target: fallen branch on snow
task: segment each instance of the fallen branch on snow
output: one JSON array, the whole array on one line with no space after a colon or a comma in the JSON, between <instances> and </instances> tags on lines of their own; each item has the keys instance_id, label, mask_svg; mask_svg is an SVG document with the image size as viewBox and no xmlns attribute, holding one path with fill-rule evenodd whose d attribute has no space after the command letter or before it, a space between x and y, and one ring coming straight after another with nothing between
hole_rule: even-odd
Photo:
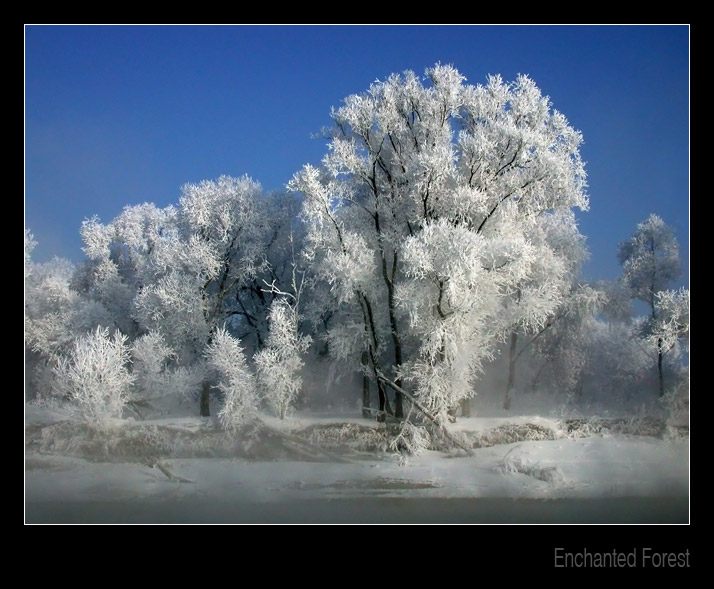
<instances>
[{"instance_id":1,"label":"fallen branch on snow","mask_svg":"<svg viewBox=\"0 0 714 589\"><path fill-rule=\"evenodd\" d=\"M157 468L171 481L182 483L195 483L195 481L183 478L173 474L166 466L161 463L162 462L156 461L153 466Z\"/></svg>"},{"instance_id":2,"label":"fallen branch on snow","mask_svg":"<svg viewBox=\"0 0 714 589\"><path fill-rule=\"evenodd\" d=\"M472 450L465 446L450 433L443 424L422 405L418 401L415 397L387 378L379 371L377 371L377 376L386 384L405 397L426 417L436 425L455 446L466 452L467 455L472 456L473 454Z\"/></svg>"}]
</instances>

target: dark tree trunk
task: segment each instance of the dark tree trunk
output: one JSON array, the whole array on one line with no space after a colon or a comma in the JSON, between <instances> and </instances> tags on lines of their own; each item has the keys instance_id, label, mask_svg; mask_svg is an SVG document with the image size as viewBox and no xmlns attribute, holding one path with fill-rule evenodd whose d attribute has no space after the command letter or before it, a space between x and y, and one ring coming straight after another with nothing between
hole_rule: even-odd
<instances>
[{"instance_id":1,"label":"dark tree trunk","mask_svg":"<svg viewBox=\"0 0 714 589\"><path fill-rule=\"evenodd\" d=\"M362 308L365 325L371 340L368 350L368 354L369 360L377 385L379 401L379 410L378 421L385 421L385 413L392 413L386 392L385 386L379 377L381 369L377 355L378 353L378 342L375 329L372 308L370 301L363 293L358 292Z\"/></svg>"},{"instance_id":2,"label":"dark tree trunk","mask_svg":"<svg viewBox=\"0 0 714 589\"><path fill-rule=\"evenodd\" d=\"M362 416L368 419L371 415L370 382L366 372L369 360L369 355L367 351L362 352L361 362L363 369L362 405Z\"/></svg>"},{"instance_id":3,"label":"dark tree trunk","mask_svg":"<svg viewBox=\"0 0 714 589\"><path fill-rule=\"evenodd\" d=\"M657 363L658 383L659 397L664 397L663 359L663 341L661 337L657 341ZM653 324L655 324L657 318L654 295L655 292L653 283L650 291L652 294L649 302L651 309L651 316Z\"/></svg>"},{"instance_id":4,"label":"dark tree trunk","mask_svg":"<svg viewBox=\"0 0 714 589\"><path fill-rule=\"evenodd\" d=\"M398 326L394 309L393 291L393 287L389 289L389 309L390 323L395 356L395 366L398 371L403 363L401 347L401 341L398 332ZM395 390L395 409L394 413L395 417L400 419L404 417L403 402L403 395L399 392ZM395 382L401 388L402 384L401 378L397 378ZM396 254L395 256L395 266L396 264Z\"/></svg>"},{"instance_id":5,"label":"dark tree trunk","mask_svg":"<svg viewBox=\"0 0 714 589\"><path fill-rule=\"evenodd\" d=\"M514 386L515 378L516 357L517 339L518 337L517 332L513 331L510 338L509 367L508 380L504 399L503 408L506 410L510 410L511 400L510 394Z\"/></svg>"},{"instance_id":6,"label":"dark tree trunk","mask_svg":"<svg viewBox=\"0 0 714 589\"><path fill-rule=\"evenodd\" d=\"M202 387L200 399L200 417L210 417L210 385L206 382L204 382Z\"/></svg>"},{"instance_id":7,"label":"dark tree trunk","mask_svg":"<svg viewBox=\"0 0 714 589\"><path fill-rule=\"evenodd\" d=\"M379 402L379 407L380 413L385 414L393 414L386 391L384 384L380 381L378 381L377 386L378 390ZM384 417L382 414L382 420Z\"/></svg>"},{"instance_id":8,"label":"dark tree trunk","mask_svg":"<svg viewBox=\"0 0 714 589\"><path fill-rule=\"evenodd\" d=\"M395 417L400 418L400 419L404 417L403 404L403 398L400 392L395 392L395 409L394 413ZM397 379L398 386L401 386L401 380Z\"/></svg>"},{"instance_id":9,"label":"dark tree trunk","mask_svg":"<svg viewBox=\"0 0 714 589\"><path fill-rule=\"evenodd\" d=\"M387 287L389 319L395 358L395 365L398 372L402 364L402 356L401 343L395 309L394 292L394 280L397 270L397 264L398 260L396 251L393 255L392 266L392 275L390 279L389 275L384 251L382 251L382 270L385 283ZM403 408L403 401L401 392L395 391L395 409L394 413L395 417L400 419L404 417ZM401 388L403 383L400 378L397 378L395 383ZM380 248L382 247L380 239Z\"/></svg>"}]
</instances>

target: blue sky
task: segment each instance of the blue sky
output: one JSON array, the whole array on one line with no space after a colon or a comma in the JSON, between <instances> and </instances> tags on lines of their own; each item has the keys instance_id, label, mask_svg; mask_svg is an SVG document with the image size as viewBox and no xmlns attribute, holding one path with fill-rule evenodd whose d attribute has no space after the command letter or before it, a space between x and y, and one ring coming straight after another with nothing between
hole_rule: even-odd
<instances>
[{"instance_id":1,"label":"blue sky","mask_svg":"<svg viewBox=\"0 0 714 589\"><path fill-rule=\"evenodd\" d=\"M681 246L685 272L680 285L689 283L689 26L111 26L25 26L25 224L39 241L33 257L40 262L57 255L79 261L82 255L78 230L83 219L96 215L108 222L127 205L151 201L162 207L178 201L181 184L228 175L250 175L267 190L280 189L304 163L318 164L326 149L324 140L310 138L331 122L329 110L349 94L365 91L373 80L408 69L420 72L439 61L453 64L472 83L484 83L488 74L500 74L508 82L521 73L528 74L585 138L581 152L587 165L591 211L577 215L592 254L583 274L588 280L613 279L618 275L617 248L652 211L673 227Z\"/></svg>"}]
</instances>

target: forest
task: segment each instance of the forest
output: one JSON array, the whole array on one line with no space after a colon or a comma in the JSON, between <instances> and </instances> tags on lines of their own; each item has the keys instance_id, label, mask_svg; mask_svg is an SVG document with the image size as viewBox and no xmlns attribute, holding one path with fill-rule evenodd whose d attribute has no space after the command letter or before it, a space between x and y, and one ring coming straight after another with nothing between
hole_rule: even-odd
<instances>
[{"instance_id":1,"label":"forest","mask_svg":"<svg viewBox=\"0 0 714 589\"><path fill-rule=\"evenodd\" d=\"M667 221L652 213L613 254L622 266L617 281L586 283L580 273L589 253L576 219L589 208L587 173L580 151L583 138L527 75L509 82L492 75L485 84L470 85L454 67L438 64L421 76L409 71L373 83L367 91L346 97L323 132L327 150L319 165L305 164L282 191L267 193L252 177L222 177L182 186L176 204L162 208L150 203L128 206L112 221L89 218L80 226L84 257L79 265L60 259L34 263L32 227L25 229L25 406L50 410L99 437L136 423L174 416L194 418L218 440L255 440L257 429L268 428L275 435L294 415L314 413L354 417L382 436L378 448L406 460L430 451L471 453L473 446L457 424L493 410L504 416L536 411L543 415L655 418L664 427L689 423L689 289L673 289L681 273L679 246ZM340 435L364 439L365 429L356 426ZM303 453L319 452L312 443ZM301 445L293 436L284 443Z\"/></svg>"}]
</instances>

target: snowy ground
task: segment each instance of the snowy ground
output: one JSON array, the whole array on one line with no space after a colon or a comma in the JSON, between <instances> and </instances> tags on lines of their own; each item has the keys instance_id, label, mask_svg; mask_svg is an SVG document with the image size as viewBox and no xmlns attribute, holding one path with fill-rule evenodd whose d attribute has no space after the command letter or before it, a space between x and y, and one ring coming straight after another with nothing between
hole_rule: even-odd
<instances>
[{"instance_id":1,"label":"snowy ground","mask_svg":"<svg viewBox=\"0 0 714 589\"><path fill-rule=\"evenodd\" d=\"M165 431L182 432L182 438L172 437L171 449L162 455L142 451L124 439L112 447L99 447L80 435L68 442L66 431L75 425L65 423L52 430L53 417L31 409L26 412L25 513L26 523L80 522L107 523L357 523L687 523L689 519L689 440L666 432L659 436L604 432L582 437L564 434L562 421L527 416L461 419L451 427L483 442L470 456L428 452L403 465L395 455L378 451L330 448L329 453L308 461L264 452L267 446L259 446L254 456L232 451L231 443L212 451L220 433L193 418L150 422L135 422L127 426L143 436L131 438L158 440ZM555 432L554 439L526 439L510 444L482 434L529 423L528 433ZM287 431L336 422L335 418L299 417L279 426ZM340 424L351 423L368 430L374 424L364 419L342 419ZM206 440L204 447L195 440Z\"/></svg>"}]
</instances>

